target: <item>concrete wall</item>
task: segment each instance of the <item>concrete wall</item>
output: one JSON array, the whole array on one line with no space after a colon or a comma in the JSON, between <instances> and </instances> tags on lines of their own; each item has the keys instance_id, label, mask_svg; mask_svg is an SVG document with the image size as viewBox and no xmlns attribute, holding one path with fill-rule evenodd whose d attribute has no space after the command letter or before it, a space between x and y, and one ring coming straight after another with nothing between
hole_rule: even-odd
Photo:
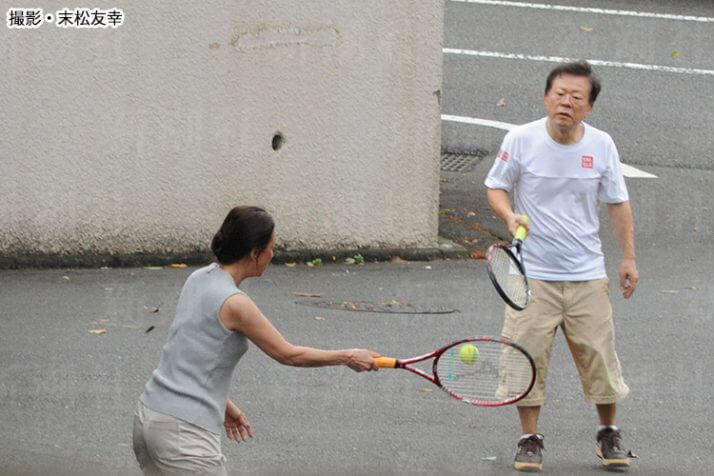
<instances>
[{"instance_id":1,"label":"concrete wall","mask_svg":"<svg viewBox=\"0 0 714 476\"><path fill-rule=\"evenodd\" d=\"M3 7L0 47L0 256L150 253L178 253L204 249L230 207L239 204L261 204L276 217L280 247L291 249L321 249L373 247L433 247L437 240L439 176L442 1L333 1L218 0L205 2L117 1L110 6L124 9L124 23L117 28L95 29L58 28L53 22L28 30L9 29L6 18L8 7ZM70 4L48 0L36 4L47 14L68 7L108 8L109 4ZM272 140L277 132L285 139L280 148L273 151Z\"/></svg>"}]
</instances>

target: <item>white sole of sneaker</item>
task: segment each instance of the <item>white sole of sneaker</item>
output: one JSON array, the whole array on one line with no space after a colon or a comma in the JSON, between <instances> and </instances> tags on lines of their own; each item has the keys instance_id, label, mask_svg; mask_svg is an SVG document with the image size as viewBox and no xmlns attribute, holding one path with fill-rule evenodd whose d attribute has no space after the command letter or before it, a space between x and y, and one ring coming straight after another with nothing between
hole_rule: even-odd
<instances>
[{"instance_id":1,"label":"white sole of sneaker","mask_svg":"<svg viewBox=\"0 0 714 476\"><path fill-rule=\"evenodd\" d=\"M604 468L610 470L621 471L629 469L630 462L629 458L616 458L606 459L603 455L600 447L596 447L596 454L602 461Z\"/></svg>"},{"instance_id":2,"label":"white sole of sneaker","mask_svg":"<svg viewBox=\"0 0 714 476\"><path fill-rule=\"evenodd\" d=\"M542 464L536 463L518 462L514 462L513 465L516 470L523 472L542 472Z\"/></svg>"}]
</instances>

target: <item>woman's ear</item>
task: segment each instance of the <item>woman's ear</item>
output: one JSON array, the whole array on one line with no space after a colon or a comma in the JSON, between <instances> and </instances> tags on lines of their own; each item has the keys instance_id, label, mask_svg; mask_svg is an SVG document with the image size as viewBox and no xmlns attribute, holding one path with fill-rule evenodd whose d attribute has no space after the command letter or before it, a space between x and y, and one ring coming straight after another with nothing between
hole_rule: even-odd
<instances>
[{"instance_id":1,"label":"woman's ear","mask_svg":"<svg viewBox=\"0 0 714 476\"><path fill-rule=\"evenodd\" d=\"M260 253L258 249L259 248L255 248L251 250L250 255L253 260L257 260L258 257Z\"/></svg>"}]
</instances>

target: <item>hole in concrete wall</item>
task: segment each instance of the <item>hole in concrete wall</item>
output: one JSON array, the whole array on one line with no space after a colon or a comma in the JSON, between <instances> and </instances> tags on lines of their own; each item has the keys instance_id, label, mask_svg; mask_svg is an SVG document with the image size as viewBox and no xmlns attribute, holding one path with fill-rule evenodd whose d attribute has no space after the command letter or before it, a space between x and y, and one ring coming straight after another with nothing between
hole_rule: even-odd
<instances>
[{"instance_id":1,"label":"hole in concrete wall","mask_svg":"<svg viewBox=\"0 0 714 476\"><path fill-rule=\"evenodd\" d=\"M275 151L279 150L282 146L284 142L284 138L281 132L276 132L273 137L272 140L272 149Z\"/></svg>"}]
</instances>

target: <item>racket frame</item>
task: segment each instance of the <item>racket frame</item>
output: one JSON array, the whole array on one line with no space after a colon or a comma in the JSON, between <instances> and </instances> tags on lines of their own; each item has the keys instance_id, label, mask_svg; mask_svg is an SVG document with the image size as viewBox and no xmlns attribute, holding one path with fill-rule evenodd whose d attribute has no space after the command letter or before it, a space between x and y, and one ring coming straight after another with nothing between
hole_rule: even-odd
<instances>
[{"instance_id":1,"label":"racket frame","mask_svg":"<svg viewBox=\"0 0 714 476\"><path fill-rule=\"evenodd\" d=\"M470 337L455 341L427 354L405 359L397 359L386 357L381 357L377 359L378 367L400 368L411 372L430 381L454 398L469 404L477 406L496 407L512 404L524 398L531 390L535 384L536 372L535 362L531 355L521 346L505 338L499 337L479 336L481 337ZM471 399L462 396L454 392L443 386L439 377L437 370L437 365L440 358L447 350L465 343L472 343L474 342L491 342L510 346L521 352L529 362L531 370L531 380L526 390L515 396L501 401L491 401ZM412 364L424 361L434 357L432 368L432 376L418 368L410 366Z\"/></svg>"},{"instance_id":2,"label":"racket frame","mask_svg":"<svg viewBox=\"0 0 714 476\"><path fill-rule=\"evenodd\" d=\"M521 311L525 309L530 302L531 296L531 291L526 274L525 267L522 261L521 248L522 241L517 239L511 244L504 242L497 242L490 245L486 253L487 267L487 272L490 279L496 290L503 300L511 307L516 310ZM492 255L495 248L503 250L509 257L523 278L526 286L526 301L524 306L513 302L502 288L495 276L491 264ZM513 249L517 252L514 255Z\"/></svg>"}]
</instances>

